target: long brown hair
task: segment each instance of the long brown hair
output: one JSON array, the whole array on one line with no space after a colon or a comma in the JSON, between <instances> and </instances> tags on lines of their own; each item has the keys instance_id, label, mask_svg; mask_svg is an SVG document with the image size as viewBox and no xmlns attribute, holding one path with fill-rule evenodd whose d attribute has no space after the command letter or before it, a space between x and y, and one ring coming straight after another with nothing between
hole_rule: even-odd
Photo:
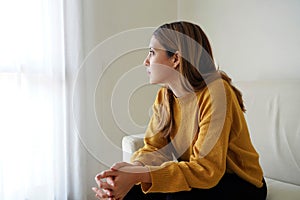
<instances>
[{"instance_id":1,"label":"long brown hair","mask_svg":"<svg viewBox=\"0 0 300 200\"><path fill-rule=\"evenodd\" d=\"M178 71L182 74L182 83L186 90L191 91L199 91L207 87L208 83L219 78L221 78L227 82L231 86L237 97L241 108L245 113L245 107L243 101L241 92L237 88L232 85L230 77L216 67L213 57L211 46L207 37L203 30L198 25L188 22L180 21L178 22L168 23L159 27L154 31L153 35L166 50L167 56L172 57L176 51L180 52L181 61L178 67ZM166 137L171 133L174 123L172 105L174 100L174 96L171 90L168 88L164 94L166 101L163 101L160 111L161 120L158 126L158 131L162 132L163 136Z\"/></svg>"}]
</instances>

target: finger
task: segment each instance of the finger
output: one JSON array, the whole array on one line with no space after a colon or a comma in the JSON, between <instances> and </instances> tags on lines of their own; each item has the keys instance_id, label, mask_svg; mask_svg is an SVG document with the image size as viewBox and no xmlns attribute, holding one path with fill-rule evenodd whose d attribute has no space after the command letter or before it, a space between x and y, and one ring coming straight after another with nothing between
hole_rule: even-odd
<instances>
[{"instance_id":1,"label":"finger","mask_svg":"<svg viewBox=\"0 0 300 200\"><path fill-rule=\"evenodd\" d=\"M114 187L115 186L114 177L108 177L107 179L106 177L106 182L112 186Z\"/></svg>"},{"instance_id":2,"label":"finger","mask_svg":"<svg viewBox=\"0 0 300 200\"><path fill-rule=\"evenodd\" d=\"M113 195L113 191L109 189L103 189L104 194L105 193L108 198L113 198L114 196Z\"/></svg>"},{"instance_id":3,"label":"finger","mask_svg":"<svg viewBox=\"0 0 300 200\"><path fill-rule=\"evenodd\" d=\"M102 176L101 173L103 172L99 173L95 176L95 181L98 182L96 181L101 181L102 178L100 177Z\"/></svg>"},{"instance_id":4,"label":"finger","mask_svg":"<svg viewBox=\"0 0 300 200\"><path fill-rule=\"evenodd\" d=\"M112 171L113 170L108 170L103 172L102 172L98 174L95 176L95 180L98 186L99 187L102 181L103 182L107 182L107 179L110 178L113 180L115 178L113 177L117 175L117 173Z\"/></svg>"},{"instance_id":5,"label":"finger","mask_svg":"<svg viewBox=\"0 0 300 200\"><path fill-rule=\"evenodd\" d=\"M132 165L132 164L125 162L120 162L113 164L110 169L115 170L117 170L125 166L127 166Z\"/></svg>"},{"instance_id":6,"label":"finger","mask_svg":"<svg viewBox=\"0 0 300 200\"><path fill-rule=\"evenodd\" d=\"M102 178L100 179L111 177L119 175L118 174L118 172L113 170L107 170L105 171L104 171L99 174L99 178Z\"/></svg>"},{"instance_id":7,"label":"finger","mask_svg":"<svg viewBox=\"0 0 300 200\"><path fill-rule=\"evenodd\" d=\"M93 187L92 190L96 193L96 197L100 199L105 198L109 198L112 196L107 194L109 192L102 190L101 190L95 187Z\"/></svg>"},{"instance_id":8,"label":"finger","mask_svg":"<svg viewBox=\"0 0 300 200\"><path fill-rule=\"evenodd\" d=\"M112 190L114 186L114 185L113 181L112 183L105 182L101 182L99 187L102 189Z\"/></svg>"},{"instance_id":9,"label":"finger","mask_svg":"<svg viewBox=\"0 0 300 200\"><path fill-rule=\"evenodd\" d=\"M100 172L99 175L98 173L95 177L95 180L98 186L99 188L101 183L102 182L106 182L106 180L101 178Z\"/></svg>"}]
</instances>

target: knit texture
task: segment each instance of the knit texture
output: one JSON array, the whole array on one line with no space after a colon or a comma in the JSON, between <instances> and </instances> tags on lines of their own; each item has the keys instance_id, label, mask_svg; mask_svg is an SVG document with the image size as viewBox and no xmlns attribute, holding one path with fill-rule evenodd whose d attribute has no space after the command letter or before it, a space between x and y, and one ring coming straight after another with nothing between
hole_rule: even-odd
<instances>
[{"instance_id":1,"label":"knit texture","mask_svg":"<svg viewBox=\"0 0 300 200\"><path fill-rule=\"evenodd\" d=\"M159 90L153 106L153 113L146 131L144 142L144 147L135 152L131 158L132 162L138 161L149 167L152 180L152 184L141 184L144 192L169 192L188 191L192 188L199 188L206 189L214 187L220 180L225 173L235 173L240 177L258 187L262 187L262 181L263 173L259 162L259 158L258 154L252 145L246 121L234 92L229 84L222 80L217 80L210 83L206 88L201 91L178 98L174 97L174 102L173 106L175 126L169 138L164 138L161 133L157 131L157 126L160 121L159 110L164 100L164 87Z\"/></svg>"}]
</instances>

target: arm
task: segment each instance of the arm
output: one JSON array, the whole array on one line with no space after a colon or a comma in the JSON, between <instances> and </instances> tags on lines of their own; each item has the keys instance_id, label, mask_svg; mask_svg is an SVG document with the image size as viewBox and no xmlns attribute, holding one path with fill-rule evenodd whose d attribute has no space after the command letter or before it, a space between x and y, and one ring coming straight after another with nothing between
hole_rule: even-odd
<instances>
[{"instance_id":1,"label":"arm","mask_svg":"<svg viewBox=\"0 0 300 200\"><path fill-rule=\"evenodd\" d=\"M169 192L188 191L192 188L200 188L204 189L213 187L217 184L225 172L226 168L226 162L227 146L226 142L227 138L226 133L229 129L225 126L224 132L218 141L213 148L207 155L203 157L199 154L201 146L201 139L197 140L193 148L193 153L190 157L190 161L172 162L167 162L159 166L148 166L150 170L152 185L142 183L142 187L144 192Z\"/></svg>"},{"instance_id":2,"label":"arm","mask_svg":"<svg viewBox=\"0 0 300 200\"><path fill-rule=\"evenodd\" d=\"M159 166L148 166L150 170L152 182L151 186L142 184L143 190L145 192L170 192L187 191L193 188L210 188L216 185L226 171L226 159L230 132L231 132L232 119L231 112L231 95L224 94L220 93L218 88L211 88L212 91L206 91L200 96L199 103L199 130L195 139L190 147L188 159L180 162L167 162ZM183 135L188 134L183 131L183 132L177 134ZM178 141L184 140L179 137Z\"/></svg>"}]
</instances>

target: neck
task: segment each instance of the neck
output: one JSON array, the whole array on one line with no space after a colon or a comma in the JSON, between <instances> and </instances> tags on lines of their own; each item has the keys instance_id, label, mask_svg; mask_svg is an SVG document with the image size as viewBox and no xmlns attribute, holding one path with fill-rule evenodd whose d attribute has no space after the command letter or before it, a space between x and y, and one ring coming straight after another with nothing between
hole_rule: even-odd
<instances>
[{"instance_id":1,"label":"neck","mask_svg":"<svg viewBox=\"0 0 300 200\"><path fill-rule=\"evenodd\" d=\"M174 70L174 73L170 75L167 81L166 82L167 86L171 89L173 93L177 98L182 97L194 91L194 90L190 84L187 79L186 79L176 70Z\"/></svg>"},{"instance_id":2,"label":"neck","mask_svg":"<svg viewBox=\"0 0 300 200\"><path fill-rule=\"evenodd\" d=\"M192 92L192 90L190 91L186 90L183 86L180 81L177 81L173 83L169 83L168 85L169 87L172 91L174 95L178 98L182 97Z\"/></svg>"}]
</instances>

